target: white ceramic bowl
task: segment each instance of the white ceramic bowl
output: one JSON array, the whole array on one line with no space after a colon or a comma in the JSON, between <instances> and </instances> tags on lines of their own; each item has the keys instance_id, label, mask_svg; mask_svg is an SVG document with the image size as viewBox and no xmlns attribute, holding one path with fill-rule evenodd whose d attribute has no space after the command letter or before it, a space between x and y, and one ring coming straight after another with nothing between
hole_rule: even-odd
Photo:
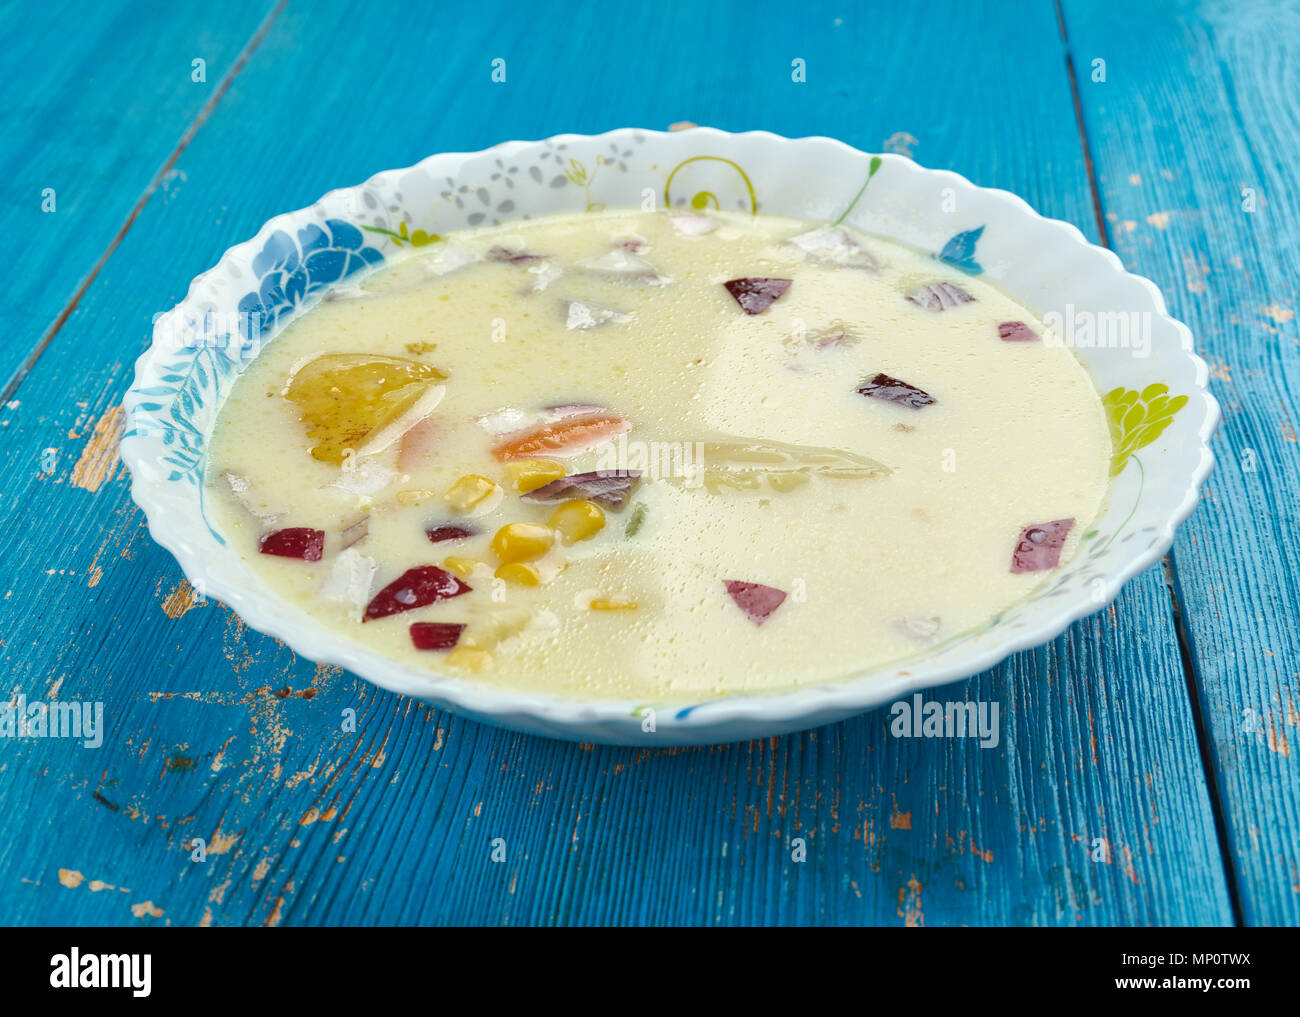
<instances>
[{"instance_id":1,"label":"white ceramic bowl","mask_svg":"<svg viewBox=\"0 0 1300 1017\"><path fill-rule=\"evenodd\" d=\"M585 741L666 745L749 739L824 724L990 667L1009 654L1044 642L1114 598L1124 581L1158 560L1170 545L1176 525L1190 514L1213 461L1207 444L1220 416L1187 328L1167 315L1163 296L1149 280L1127 273L1113 252L1089 244L1075 226L1041 217L1020 199L895 155L871 156L828 138L788 139L764 132L735 134L699 127L675 134L625 128L597 136L560 136L538 142L509 142L482 152L437 154L412 167L379 173L360 186L330 192L311 207L274 218L252 239L228 250L213 269L195 278L184 301L156 321L153 344L137 361L135 382L124 398L128 426L120 450L154 539L173 554L197 589L228 604L254 629L277 636L305 658L340 665L378 685L486 722L529 732ZM726 697L695 703L592 701L511 692L398 664L347 639L274 596L207 523L202 484L208 436L230 385L265 342L336 284L403 248L460 228L555 212L643 205L647 202L775 213L848 225L905 243L994 282L1054 324L1088 367L1107 400L1117 451L1108 505L1071 562L1048 576L1034 595L988 624L909 662L790 692Z\"/></svg>"}]
</instances>

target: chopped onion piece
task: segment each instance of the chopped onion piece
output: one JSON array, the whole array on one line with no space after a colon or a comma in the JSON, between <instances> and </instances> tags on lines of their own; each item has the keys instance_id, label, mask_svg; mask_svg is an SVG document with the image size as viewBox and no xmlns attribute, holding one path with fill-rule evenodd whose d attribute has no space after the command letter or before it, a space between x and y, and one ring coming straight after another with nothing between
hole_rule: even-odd
<instances>
[{"instance_id":1,"label":"chopped onion piece","mask_svg":"<svg viewBox=\"0 0 1300 1017\"><path fill-rule=\"evenodd\" d=\"M370 520L369 514L361 516L356 520L345 527L341 532L341 547L345 550L350 548L368 536Z\"/></svg>"},{"instance_id":2,"label":"chopped onion piece","mask_svg":"<svg viewBox=\"0 0 1300 1017\"><path fill-rule=\"evenodd\" d=\"M960 287L944 280L924 285L908 295L907 299L924 309L937 312L949 309L968 302L972 302L976 299Z\"/></svg>"},{"instance_id":3,"label":"chopped onion piece","mask_svg":"<svg viewBox=\"0 0 1300 1017\"><path fill-rule=\"evenodd\" d=\"M614 247L603 255L579 263L579 267L586 271L658 286L670 284L673 280L669 276L663 275L644 259L622 247Z\"/></svg>"},{"instance_id":4,"label":"chopped onion piece","mask_svg":"<svg viewBox=\"0 0 1300 1017\"><path fill-rule=\"evenodd\" d=\"M332 562L330 572L320 590L323 597L350 605L355 611L358 617L369 599L371 586L378 567L376 560L349 546L340 552Z\"/></svg>"},{"instance_id":5,"label":"chopped onion piece","mask_svg":"<svg viewBox=\"0 0 1300 1017\"><path fill-rule=\"evenodd\" d=\"M558 420L567 417L603 412L607 409L603 405L586 403L570 403L568 404L558 404L544 407L544 412L549 415L551 419Z\"/></svg>"},{"instance_id":6,"label":"chopped onion piece","mask_svg":"<svg viewBox=\"0 0 1300 1017\"><path fill-rule=\"evenodd\" d=\"M464 267L482 260L479 254L467 246L453 242L444 242L434 246L432 252L421 257L420 262L422 268L428 277L440 277Z\"/></svg>"},{"instance_id":7,"label":"chopped onion piece","mask_svg":"<svg viewBox=\"0 0 1300 1017\"><path fill-rule=\"evenodd\" d=\"M252 485L244 476L229 471L222 471L221 476L226 483L231 494L242 509L258 520L265 527L270 527L286 516L285 512L271 512L262 507L256 506L251 495Z\"/></svg>"},{"instance_id":8,"label":"chopped onion piece","mask_svg":"<svg viewBox=\"0 0 1300 1017\"><path fill-rule=\"evenodd\" d=\"M788 242L815 260L844 267L878 271L879 265L866 248L844 228L827 225L820 227L791 238Z\"/></svg>"},{"instance_id":9,"label":"chopped onion piece","mask_svg":"<svg viewBox=\"0 0 1300 1017\"><path fill-rule=\"evenodd\" d=\"M390 423L368 436L358 452L360 456L372 455L385 449L403 437L410 429L430 415L440 403L446 392L445 386L438 385L430 387L406 410Z\"/></svg>"},{"instance_id":10,"label":"chopped onion piece","mask_svg":"<svg viewBox=\"0 0 1300 1017\"><path fill-rule=\"evenodd\" d=\"M871 379L864 381L856 390L861 395L917 409L936 403L935 398L924 391L910 384L879 372Z\"/></svg>"},{"instance_id":11,"label":"chopped onion piece","mask_svg":"<svg viewBox=\"0 0 1300 1017\"><path fill-rule=\"evenodd\" d=\"M633 316L629 313L589 302L569 300L564 302L566 317L566 328L571 329L591 329L610 323L622 324L630 321Z\"/></svg>"},{"instance_id":12,"label":"chopped onion piece","mask_svg":"<svg viewBox=\"0 0 1300 1017\"><path fill-rule=\"evenodd\" d=\"M932 643L937 637L942 624L940 618L936 616L927 617L910 616L897 619L895 623L896 628L902 633L915 641L925 644Z\"/></svg>"},{"instance_id":13,"label":"chopped onion piece","mask_svg":"<svg viewBox=\"0 0 1300 1017\"><path fill-rule=\"evenodd\" d=\"M570 403L547 406L540 411L526 411L511 407L504 407L479 416L474 420L484 431L496 437L501 437L541 425L556 422L570 417L604 413L607 408L597 404Z\"/></svg>"},{"instance_id":14,"label":"chopped onion piece","mask_svg":"<svg viewBox=\"0 0 1300 1017\"><path fill-rule=\"evenodd\" d=\"M357 283L342 283L329 287L324 296L325 300L330 301L358 299L373 295Z\"/></svg>"},{"instance_id":15,"label":"chopped onion piece","mask_svg":"<svg viewBox=\"0 0 1300 1017\"><path fill-rule=\"evenodd\" d=\"M504 407L475 417L475 423L489 434L499 437L530 425L537 422L537 415L512 407Z\"/></svg>"},{"instance_id":16,"label":"chopped onion piece","mask_svg":"<svg viewBox=\"0 0 1300 1017\"><path fill-rule=\"evenodd\" d=\"M671 224L678 234L686 236L697 236L712 232L718 228L719 222L711 217L702 214L683 212L669 212L668 217Z\"/></svg>"},{"instance_id":17,"label":"chopped onion piece","mask_svg":"<svg viewBox=\"0 0 1300 1017\"><path fill-rule=\"evenodd\" d=\"M643 474L641 470L600 470L571 475L558 479L524 494L520 500L535 502L549 502L573 498L589 500L603 504L613 509L621 509Z\"/></svg>"},{"instance_id":18,"label":"chopped onion piece","mask_svg":"<svg viewBox=\"0 0 1300 1017\"><path fill-rule=\"evenodd\" d=\"M398 476L397 472L372 456L349 455L344 459L339 475L327 486L353 495L370 496L389 486Z\"/></svg>"},{"instance_id":19,"label":"chopped onion piece","mask_svg":"<svg viewBox=\"0 0 1300 1017\"><path fill-rule=\"evenodd\" d=\"M524 289L528 293L539 293L544 291L548 288L564 274L564 270L556 260L548 258L529 266L527 271L534 277L532 282Z\"/></svg>"}]
</instances>

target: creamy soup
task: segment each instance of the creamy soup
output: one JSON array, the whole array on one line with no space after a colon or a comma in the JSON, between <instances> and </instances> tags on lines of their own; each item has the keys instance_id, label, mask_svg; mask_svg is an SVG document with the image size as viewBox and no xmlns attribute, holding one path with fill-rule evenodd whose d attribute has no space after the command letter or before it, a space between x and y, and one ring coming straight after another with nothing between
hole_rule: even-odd
<instances>
[{"instance_id":1,"label":"creamy soup","mask_svg":"<svg viewBox=\"0 0 1300 1017\"><path fill-rule=\"evenodd\" d=\"M1068 561L1106 493L1110 440L1099 396L1083 367L1034 314L992 286L902 246L846 230L767 215L622 212L553 217L458 233L396 259L305 313L259 354L220 410L206 479L217 526L268 587L333 630L405 664L511 689L661 702L792 687L846 676L920 654L988 623Z\"/></svg>"}]
</instances>

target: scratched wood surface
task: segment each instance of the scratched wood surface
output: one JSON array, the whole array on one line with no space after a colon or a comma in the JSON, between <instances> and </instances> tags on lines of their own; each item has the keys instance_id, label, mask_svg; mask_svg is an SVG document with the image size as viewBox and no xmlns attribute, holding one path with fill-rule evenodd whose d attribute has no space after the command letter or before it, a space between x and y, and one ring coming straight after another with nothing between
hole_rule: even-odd
<instances>
[{"instance_id":1,"label":"scratched wood surface","mask_svg":"<svg viewBox=\"0 0 1300 1017\"><path fill-rule=\"evenodd\" d=\"M538 22L535 5L366 7L291 1L238 19L197 5L177 8L149 66L189 62L206 45L237 72L209 110L185 120L171 81L117 54L138 32L79 41L70 51L101 54L97 79L139 109L159 108L110 144L139 171L90 181L93 145L86 148L88 202L139 213L109 252L128 212L100 223L101 241L60 247L63 208L23 234L34 253L27 293L56 271L69 291L110 253L75 305L55 292L10 333L4 368L19 382L0 415L0 654L14 696L104 703L107 732L99 749L61 740L0 741L0 921L116 924L549 923L1213 924L1296 921L1296 777L1281 740L1295 723L1295 589L1281 504L1296 491L1294 355L1294 215L1284 179L1296 142L1273 108L1296 112L1276 64L1298 36L1229 26L1226 13L1189 5L1166 17L1124 6L1141 31L1119 40L1107 8L1039 3L1008 20L992 5L948 3L847 11L816 3L762 10L747 2L621 8L618 32L638 45L614 48L601 5L569 4L563 25ZM924 163L1014 191L1099 240L1101 221L1129 263L1155 276L1232 377L1224 459L1254 447L1265 472L1216 478L1171 561L1175 596L1158 567L1134 579L1115 604L1048 645L931 696L999 703L1003 738L992 750L965 740L893 740L884 712L789 737L701 749L641 750L571 745L493 730L379 691L340 669L317 666L247 628L222 604L197 602L172 560L151 542L115 457L119 401L154 314L176 302L194 276L272 215L437 150L480 148L503 139L681 121L837 137L865 149L902 148ZM0 83L14 137L86 98L31 90L31 74ZM1266 218L1235 217L1237 175L1269 195ZM1263 717L1263 741L1238 737L1233 710L1247 702ZM1088 78L1093 48L1111 61L1103 93ZM184 186L148 188L171 154ZM6 213L40 200L30 183L6 202ZM1176 606L1189 631L1187 672L1177 639ZM507 59L507 83L490 82L493 58ZM807 60L807 83L790 81L792 58ZM1076 64L1083 132L1066 56ZM358 731L342 728L344 709L358 711ZM1139 138L1138 113L1160 126ZM1207 80L1179 82L1195 66Z\"/></svg>"},{"instance_id":2,"label":"scratched wood surface","mask_svg":"<svg viewBox=\"0 0 1300 1017\"><path fill-rule=\"evenodd\" d=\"M10 386L93 273L144 195L161 186L164 200L185 182L167 162L179 140L217 93L275 0L235 0L223 6L222 17L201 22L181 4L155 4L144 10L122 3L88 3L83 0L43 0L39 3L12 2L0 6L0 37L10 41L3 106L0 110L0 175L7 195L0 216L6 235L23 238L23 271L9 273L7 297L0 305L0 378ZM147 13L148 31L143 31L142 16Z\"/></svg>"},{"instance_id":3,"label":"scratched wood surface","mask_svg":"<svg viewBox=\"0 0 1300 1017\"><path fill-rule=\"evenodd\" d=\"M1300 33L1300 4L1209 3L1179 7L1177 16L1158 20L1142 5L1127 5L1118 17L1086 4L1067 10L1067 32L1080 69L1098 57L1108 60L1106 83L1079 78L1085 120L1098 162L1100 198L1115 248L1129 267L1154 279L1166 293L1174 313L1190 325L1211 368L1212 386L1225 414L1213 448L1219 464L1207 487L1201 510L1182 528L1171 558L1176 587L1188 628L1197 681L1245 922L1300 925L1300 539L1300 411L1300 201L1295 182L1300 126L1300 72L1294 60Z\"/></svg>"}]
</instances>

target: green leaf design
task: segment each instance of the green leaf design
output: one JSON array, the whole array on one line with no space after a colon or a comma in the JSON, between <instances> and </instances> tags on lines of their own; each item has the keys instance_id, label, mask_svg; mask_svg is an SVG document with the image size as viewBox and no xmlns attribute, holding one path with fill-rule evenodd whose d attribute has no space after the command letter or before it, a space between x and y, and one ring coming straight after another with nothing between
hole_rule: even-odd
<instances>
[{"instance_id":1,"label":"green leaf design","mask_svg":"<svg viewBox=\"0 0 1300 1017\"><path fill-rule=\"evenodd\" d=\"M1168 385L1154 383L1139 391L1116 387L1103 397L1113 449L1109 475L1115 476L1122 472L1134 452L1153 443L1172 422L1175 414L1187 404L1188 396L1170 396Z\"/></svg>"},{"instance_id":2,"label":"green leaf design","mask_svg":"<svg viewBox=\"0 0 1300 1017\"><path fill-rule=\"evenodd\" d=\"M587 181L587 175L586 170L582 163L573 158L569 158L569 167L564 171L569 180L578 186L584 186Z\"/></svg>"},{"instance_id":3,"label":"green leaf design","mask_svg":"<svg viewBox=\"0 0 1300 1017\"><path fill-rule=\"evenodd\" d=\"M362 230L390 237L396 246L401 247L408 243L415 247L421 247L442 240L441 236L420 229L408 234L408 227L406 222L402 220L399 224L399 230L395 231L373 226L362 226Z\"/></svg>"},{"instance_id":4,"label":"green leaf design","mask_svg":"<svg viewBox=\"0 0 1300 1017\"><path fill-rule=\"evenodd\" d=\"M673 180L684 167L698 162L714 162L723 164L733 170L744 185L751 213L757 214L757 201L753 184L744 170L734 161L717 156L702 155L689 158L680 163L669 172L665 183L663 201L666 208L673 208L672 189ZM711 201L715 207L721 208L718 198L714 193L705 190L701 190L693 194L690 203L692 208L698 210L705 209Z\"/></svg>"},{"instance_id":5,"label":"green leaf design","mask_svg":"<svg viewBox=\"0 0 1300 1017\"><path fill-rule=\"evenodd\" d=\"M862 197L871 181L882 165L882 161L879 156L875 156L870 160L868 175L855 195L841 214L832 225L838 225L844 221Z\"/></svg>"}]
</instances>

